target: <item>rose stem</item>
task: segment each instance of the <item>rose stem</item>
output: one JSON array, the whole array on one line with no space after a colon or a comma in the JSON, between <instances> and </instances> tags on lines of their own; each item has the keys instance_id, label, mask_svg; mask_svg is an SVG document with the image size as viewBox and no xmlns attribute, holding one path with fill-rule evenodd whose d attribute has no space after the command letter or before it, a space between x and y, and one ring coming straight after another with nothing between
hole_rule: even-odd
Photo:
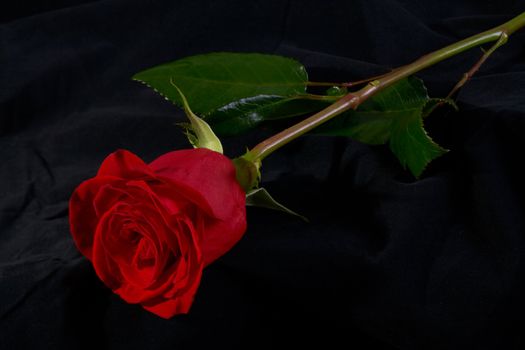
<instances>
[{"instance_id":1,"label":"rose stem","mask_svg":"<svg viewBox=\"0 0 525 350\"><path fill-rule=\"evenodd\" d=\"M358 91L349 93L331 105L306 119L261 142L250 151L250 158L262 160L276 150L302 135L345 111L356 108L368 98L396 82L415 73L464 51L483 44L496 41L495 45L488 50L476 64L458 83L452 92L461 87L495 49L504 44L509 36L519 29L525 26L525 11L511 20L494 28L475 35L423 56L412 63L402 66L383 76L370 82Z\"/></svg>"},{"instance_id":2,"label":"rose stem","mask_svg":"<svg viewBox=\"0 0 525 350\"><path fill-rule=\"evenodd\" d=\"M331 86L346 87L352 87L357 85L361 85L368 82L379 79L385 76L391 72L383 74L376 76L370 77L365 79L349 82L340 83L326 82L314 82L310 81L305 84L308 86L326 86L333 87Z\"/></svg>"},{"instance_id":3,"label":"rose stem","mask_svg":"<svg viewBox=\"0 0 525 350\"><path fill-rule=\"evenodd\" d=\"M508 35L506 33L502 33L500 37L496 42L489 50L485 51L481 57L471 68L468 72L467 71L450 92L447 97L448 98L452 97L463 85L465 85L468 80L478 71L481 66L494 51L499 47L506 43L508 39Z\"/></svg>"}]
</instances>

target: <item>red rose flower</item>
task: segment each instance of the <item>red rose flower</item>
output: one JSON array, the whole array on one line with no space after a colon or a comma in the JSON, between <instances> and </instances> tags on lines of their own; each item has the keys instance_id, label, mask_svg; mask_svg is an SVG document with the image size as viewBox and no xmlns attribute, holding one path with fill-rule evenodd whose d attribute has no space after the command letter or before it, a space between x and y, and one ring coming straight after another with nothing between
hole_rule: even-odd
<instances>
[{"instance_id":1,"label":"red rose flower","mask_svg":"<svg viewBox=\"0 0 525 350\"><path fill-rule=\"evenodd\" d=\"M105 284L129 303L139 303L146 309L164 318L188 312L201 279L202 269L228 251L241 237L246 229L245 194L236 180L235 170L231 161L220 153L204 149L195 149L170 152L147 164L131 152L121 150L107 156L95 177L84 182L75 190L70 201L70 224L73 237L78 249L92 262L97 274Z\"/></svg>"}]
</instances>

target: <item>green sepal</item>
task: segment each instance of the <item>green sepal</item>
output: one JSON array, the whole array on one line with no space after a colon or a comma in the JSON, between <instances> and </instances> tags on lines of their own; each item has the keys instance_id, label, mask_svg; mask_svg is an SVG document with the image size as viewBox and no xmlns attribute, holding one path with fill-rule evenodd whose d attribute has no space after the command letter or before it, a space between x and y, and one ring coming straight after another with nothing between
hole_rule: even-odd
<instances>
[{"instance_id":1,"label":"green sepal","mask_svg":"<svg viewBox=\"0 0 525 350\"><path fill-rule=\"evenodd\" d=\"M185 123L179 124L185 129L189 142L196 148L206 148L223 154L223 149L222 144L209 125L202 119L193 113L186 98L180 89L176 85L171 82L179 94L183 105L184 110L190 122L191 123Z\"/></svg>"},{"instance_id":2,"label":"green sepal","mask_svg":"<svg viewBox=\"0 0 525 350\"><path fill-rule=\"evenodd\" d=\"M248 193L259 186L261 175L260 171L261 165L261 161L253 157L249 151L241 157L236 158L232 160L234 165L236 169L236 174L237 180L246 193Z\"/></svg>"},{"instance_id":3,"label":"green sepal","mask_svg":"<svg viewBox=\"0 0 525 350\"><path fill-rule=\"evenodd\" d=\"M251 206L260 207L284 212L288 214L296 216L307 222L310 222L307 218L289 209L275 200L268 192L265 188L258 188L254 189L247 193L246 198L246 205Z\"/></svg>"}]
</instances>

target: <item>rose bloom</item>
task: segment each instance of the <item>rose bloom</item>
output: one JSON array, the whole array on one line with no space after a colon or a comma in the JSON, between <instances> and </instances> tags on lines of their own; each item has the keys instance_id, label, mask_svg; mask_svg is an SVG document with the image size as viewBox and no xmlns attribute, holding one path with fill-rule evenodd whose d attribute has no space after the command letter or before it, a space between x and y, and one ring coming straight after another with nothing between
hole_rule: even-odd
<instances>
[{"instance_id":1,"label":"rose bloom","mask_svg":"<svg viewBox=\"0 0 525 350\"><path fill-rule=\"evenodd\" d=\"M73 237L77 247L92 263L97 274L104 283L128 303L139 303L146 309L165 319L189 311L201 279L203 268L224 254L241 238L246 228L245 194L236 179L235 169L230 159L219 153L205 149L193 149L170 152L147 164L131 152L120 150L108 156L102 164L96 176L82 183L74 192L70 200L70 224Z\"/></svg>"}]
</instances>

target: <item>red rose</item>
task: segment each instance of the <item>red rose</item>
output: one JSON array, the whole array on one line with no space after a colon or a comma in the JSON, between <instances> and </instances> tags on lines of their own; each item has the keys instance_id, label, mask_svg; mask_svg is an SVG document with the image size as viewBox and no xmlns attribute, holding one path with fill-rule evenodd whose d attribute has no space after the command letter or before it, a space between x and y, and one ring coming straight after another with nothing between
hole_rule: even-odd
<instances>
[{"instance_id":1,"label":"red rose","mask_svg":"<svg viewBox=\"0 0 525 350\"><path fill-rule=\"evenodd\" d=\"M176 314L188 312L199 284L203 268L228 251L241 237L246 229L245 194L236 180L235 170L231 161L220 153L204 149L195 149L170 152L147 164L131 152L121 150L107 156L95 177L84 182L75 190L70 201L70 224L73 237L78 249L92 262L97 274L105 284L129 303L139 303L146 309L164 318L169 318Z\"/></svg>"}]
</instances>

